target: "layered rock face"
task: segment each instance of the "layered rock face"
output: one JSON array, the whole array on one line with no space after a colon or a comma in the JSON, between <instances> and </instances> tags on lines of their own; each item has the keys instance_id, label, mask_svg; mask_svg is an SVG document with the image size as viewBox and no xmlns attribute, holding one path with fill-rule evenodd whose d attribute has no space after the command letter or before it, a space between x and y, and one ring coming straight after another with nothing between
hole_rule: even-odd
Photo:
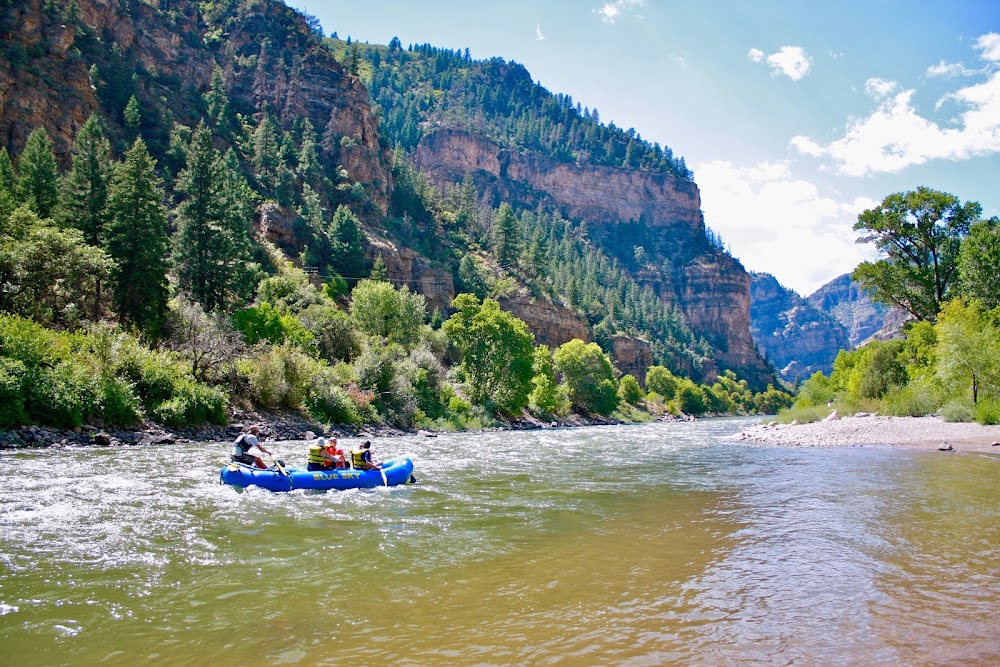
<instances>
[{"instance_id":1,"label":"layered rock face","mask_svg":"<svg viewBox=\"0 0 1000 667\"><path fill-rule=\"evenodd\" d=\"M505 200L529 207L540 204L560 211L567 218L586 221L590 238L612 256L621 256L624 250L630 254L634 245L643 245L650 266L658 267L668 260L669 274L642 269L635 278L653 288L664 302L678 305L694 331L714 345L717 366L735 370L759 387L773 380L773 372L756 350L749 329L749 276L737 261L711 246L706 239L697 185L665 173L654 173L598 166L561 163L546 157L503 149L484 137L457 130L441 130L425 136L415 153L415 163L440 184L452 184L470 174L480 189L492 195L494 205ZM702 369L705 379L713 379L715 368Z\"/></svg>"},{"instance_id":2,"label":"layered rock face","mask_svg":"<svg viewBox=\"0 0 1000 667\"><path fill-rule=\"evenodd\" d=\"M770 274L756 272L752 277L750 292L751 331L759 348L776 365L783 379L790 382L805 379L817 371L829 374L834 360L840 350L850 346L847 330L829 314L815 307L794 292L785 288Z\"/></svg>"},{"instance_id":3,"label":"layered rock face","mask_svg":"<svg viewBox=\"0 0 1000 667\"><path fill-rule=\"evenodd\" d=\"M22 61L0 58L0 143L13 154L19 153L33 128L44 127L52 139L57 157L66 166L77 130L97 109L120 136L124 100L100 100L97 91L114 83L109 80L117 69L130 68L143 73L134 92L147 113L169 111L178 122L197 125L197 102L209 88L214 67L222 67L231 105L244 114L266 110L288 127L298 118L308 117L319 134L328 128L338 145L328 146L326 157L342 164L354 181L363 183L373 203L385 211L391 184L388 152L378 144L378 122L370 110L367 92L357 77L347 74L331 53L317 45L304 20L284 4L270 0L249 0L240 4L240 17L227 20L224 39L210 46L209 29L199 11L199 2L171 1L169 11L155 8L148 3L123 3L116 0L77 0L80 30L63 16L62 3L27 0L0 5L0 26L4 35L4 51ZM90 81L90 66L97 65L98 81Z\"/></svg>"}]
</instances>

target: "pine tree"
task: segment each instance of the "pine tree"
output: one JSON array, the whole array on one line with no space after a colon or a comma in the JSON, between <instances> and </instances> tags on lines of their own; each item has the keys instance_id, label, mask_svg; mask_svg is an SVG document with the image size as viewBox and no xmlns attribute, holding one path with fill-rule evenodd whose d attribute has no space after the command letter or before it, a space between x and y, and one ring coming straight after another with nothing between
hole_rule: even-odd
<instances>
[{"instance_id":1,"label":"pine tree","mask_svg":"<svg viewBox=\"0 0 1000 667\"><path fill-rule=\"evenodd\" d=\"M279 137L277 125L266 113L261 120L254 134L253 151L253 163L258 183L268 196L274 196L278 185L278 169L280 161L279 152Z\"/></svg>"},{"instance_id":2,"label":"pine tree","mask_svg":"<svg viewBox=\"0 0 1000 667\"><path fill-rule=\"evenodd\" d=\"M108 206L108 193L111 177L112 163L110 145L103 132L97 116L93 114L83 126L76 137L73 155L73 165L63 184L59 217L65 226L71 226L81 230L87 243L93 246L100 246L104 229L110 217Z\"/></svg>"},{"instance_id":3,"label":"pine tree","mask_svg":"<svg viewBox=\"0 0 1000 667\"><path fill-rule=\"evenodd\" d=\"M150 156L144 141L138 139L126 154L124 162L116 166L109 194L112 217L106 229L104 246L108 253L116 263L112 276L114 283L114 304L122 322L136 327L147 335L156 338L161 331L166 311L168 294L166 254L168 247L166 227L166 210L162 203L160 183L155 173L155 160Z\"/></svg>"},{"instance_id":4,"label":"pine tree","mask_svg":"<svg viewBox=\"0 0 1000 667\"><path fill-rule=\"evenodd\" d=\"M53 154L51 142L44 128L37 128L29 135L26 145L17 163L17 179L16 196L20 204L26 205L41 218L51 218L58 204L58 168Z\"/></svg>"},{"instance_id":5,"label":"pine tree","mask_svg":"<svg viewBox=\"0 0 1000 667\"><path fill-rule=\"evenodd\" d=\"M310 121L306 118L303 125L301 146L297 156L297 170L304 182L309 184L315 191L323 191L323 169L319 154L316 133Z\"/></svg>"},{"instance_id":6,"label":"pine tree","mask_svg":"<svg viewBox=\"0 0 1000 667\"><path fill-rule=\"evenodd\" d=\"M130 131L131 136L138 137L138 135L142 120L141 107L134 93L128 101L123 113L123 119L126 126Z\"/></svg>"},{"instance_id":7,"label":"pine tree","mask_svg":"<svg viewBox=\"0 0 1000 667\"><path fill-rule=\"evenodd\" d=\"M225 245L224 232L221 227L223 198L221 190L222 180L218 155L212 146L211 133L202 122L195 132L187 153L186 166L178 175L177 190L185 195L177 209L179 226L175 241L175 255L177 259L179 286L190 294L207 311L215 311L225 303L226 281L220 266Z\"/></svg>"},{"instance_id":8,"label":"pine tree","mask_svg":"<svg viewBox=\"0 0 1000 667\"><path fill-rule=\"evenodd\" d=\"M209 91L204 94L203 98L205 102L208 115L212 118L221 134L227 133L229 128L229 101L225 89L225 83L222 69L217 64L213 70Z\"/></svg>"},{"instance_id":9,"label":"pine tree","mask_svg":"<svg viewBox=\"0 0 1000 667\"><path fill-rule=\"evenodd\" d=\"M10 157L6 147L0 147L0 225L5 220L16 207L16 177Z\"/></svg>"},{"instance_id":10,"label":"pine tree","mask_svg":"<svg viewBox=\"0 0 1000 667\"><path fill-rule=\"evenodd\" d=\"M335 271L341 275L346 277L352 282L360 279L364 270L364 246L367 239L359 221L347 206L339 206L335 212L329 228L329 234L331 238L333 250L332 264Z\"/></svg>"},{"instance_id":11,"label":"pine tree","mask_svg":"<svg viewBox=\"0 0 1000 667\"><path fill-rule=\"evenodd\" d=\"M255 287L254 277L259 266L253 262L253 247L251 237L251 228L255 206L258 196L249 185L243 174L237 155L233 149L229 149L221 161L223 210L222 229L226 232L229 251L223 255L222 260L229 276L228 287L224 309L228 310L230 305L244 303L251 297Z\"/></svg>"},{"instance_id":12,"label":"pine tree","mask_svg":"<svg viewBox=\"0 0 1000 667\"><path fill-rule=\"evenodd\" d=\"M518 255L520 237L518 220L510 205L506 203L502 203L498 210L493 223L493 232L492 237L494 254L500 264L506 266L511 264Z\"/></svg>"}]
</instances>

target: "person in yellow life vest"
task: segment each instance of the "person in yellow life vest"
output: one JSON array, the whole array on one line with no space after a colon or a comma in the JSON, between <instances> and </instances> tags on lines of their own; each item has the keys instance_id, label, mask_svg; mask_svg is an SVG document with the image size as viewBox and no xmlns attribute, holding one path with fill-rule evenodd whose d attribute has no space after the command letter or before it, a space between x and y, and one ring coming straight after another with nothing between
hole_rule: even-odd
<instances>
[{"instance_id":1,"label":"person in yellow life vest","mask_svg":"<svg viewBox=\"0 0 1000 667\"><path fill-rule=\"evenodd\" d=\"M331 438L329 443L324 436L321 436L309 447L307 461L307 470L316 471L347 468L347 463L343 451L337 444L336 438Z\"/></svg>"},{"instance_id":2,"label":"person in yellow life vest","mask_svg":"<svg viewBox=\"0 0 1000 667\"><path fill-rule=\"evenodd\" d=\"M381 468L381 463L378 459L373 459L371 452L371 445L370 441L365 441L362 445L355 449L351 449L352 463L354 468L360 470L376 470Z\"/></svg>"}]
</instances>

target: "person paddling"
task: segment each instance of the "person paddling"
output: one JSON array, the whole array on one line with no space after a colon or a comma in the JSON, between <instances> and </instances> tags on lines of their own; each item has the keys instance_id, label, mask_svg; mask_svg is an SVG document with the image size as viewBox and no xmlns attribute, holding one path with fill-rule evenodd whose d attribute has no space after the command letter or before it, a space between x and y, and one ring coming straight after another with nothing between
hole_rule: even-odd
<instances>
[{"instance_id":1,"label":"person paddling","mask_svg":"<svg viewBox=\"0 0 1000 667\"><path fill-rule=\"evenodd\" d=\"M233 444L232 461L248 465L256 465L257 468L266 469L267 467L261 457L250 453L250 450L255 447L262 452L273 456L272 452L265 448L259 441L259 427L255 426L251 426L248 431L240 434Z\"/></svg>"}]
</instances>

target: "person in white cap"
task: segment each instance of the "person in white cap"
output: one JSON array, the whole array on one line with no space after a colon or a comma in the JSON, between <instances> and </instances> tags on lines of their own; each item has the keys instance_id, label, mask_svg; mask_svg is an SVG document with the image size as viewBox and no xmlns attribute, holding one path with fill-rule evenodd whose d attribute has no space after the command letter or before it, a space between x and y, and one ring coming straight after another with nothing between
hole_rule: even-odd
<instances>
[{"instance_id":1,"label":"person in white cap","mask_svg":"<svg viewBox=\"0 0 1000 667\"><path fill-rule=\"evenodd\" d=\"M261 444L259 440L259 428L256 426L251 426L247 432L241 434L233 444L232 460L236 462L248 465L256 465L257 468L265 469L268 467L260 457L250 453L250 450L255 447L262 452L271 455L273 454Z\"/></svg>"}]
</instances>

